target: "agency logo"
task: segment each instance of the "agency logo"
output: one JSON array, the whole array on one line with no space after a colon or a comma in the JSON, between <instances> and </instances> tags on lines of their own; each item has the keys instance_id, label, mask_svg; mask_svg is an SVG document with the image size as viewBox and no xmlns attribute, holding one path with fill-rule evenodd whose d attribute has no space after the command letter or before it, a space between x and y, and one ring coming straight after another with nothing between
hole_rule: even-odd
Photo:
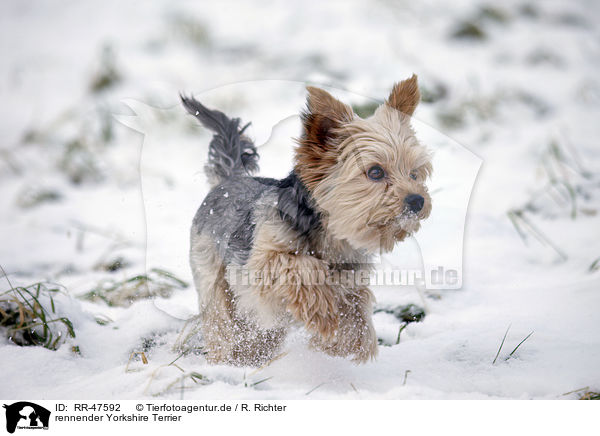
<instances>
[{"instance_id":1,"label":"agency logo","mask_svg":"<svg viewBox=\"0 0 600 436\"><path fill-rule=\"evenodd\" d=\"M34 403L22 401L23 402L17 402L10 405L2 405L6 410L6 428L9 433L14 433L16 429L48 429L51 412L48 410Z\"/></svg>"}]
</instances>

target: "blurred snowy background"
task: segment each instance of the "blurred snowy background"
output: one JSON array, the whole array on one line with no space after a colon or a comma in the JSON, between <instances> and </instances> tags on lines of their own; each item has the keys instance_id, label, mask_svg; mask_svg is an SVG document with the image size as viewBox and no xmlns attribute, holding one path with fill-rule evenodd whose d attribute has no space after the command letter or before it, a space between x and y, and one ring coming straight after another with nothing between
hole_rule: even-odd
<instances>
[{"instance_id":1,"label":"blurred snowy background","mask_svg":"<svg viewBox=\"0 0 600 436\"><path fill-rule=\"evenodd\" d=\"M0 287L0 397L5 398L345 398L542 398L549 399L594 397L600 389L600 143L600 29L600 3L592 1L427 1L316 2L298 6L282 2L144 2L91 1L29 2L9 0L0 4L0 138L0 264L4 271ZM189 223L207 188L202 171L210 136L179 108L178 92L192 93L230 114L253 122L251 134L262 147L261 175L282 176L288 169L305 82L353 93L356 110L368 114L374 99L384 99L393 83L414 73L419 75L423 100L415 115L418 122L458 142L484 160L471 197L464 238L463 289L420 295L413 287L375 287L378 304L374 318L381 344L377 361L361 366L310 351L302 334L293 335L285 346L286 356L259 370L206 365L200 349L173 350L188 317L195 315L196 299L185 263ZM425 317L419 311L399 313L407 303L425 307ZM165 244L145 248L148 234ZM181 208L156 201L155 191ZM429 226L442 239L447 227ZM419 250L413 240L401 250ZM163 213L146 214L149 205Z\"/></svg>"}]
</instances>

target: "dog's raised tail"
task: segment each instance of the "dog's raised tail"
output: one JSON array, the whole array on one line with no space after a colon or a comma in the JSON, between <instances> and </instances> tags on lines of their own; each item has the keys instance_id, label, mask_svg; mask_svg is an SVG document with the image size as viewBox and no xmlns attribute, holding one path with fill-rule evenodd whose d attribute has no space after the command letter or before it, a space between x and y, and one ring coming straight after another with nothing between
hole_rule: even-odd
<instances>
[{"instance_id":1,"label":"dog's raised tail","mask_svg":"<svg viewBox=\"0 0 600 436\"><path fill-rule=\"evenodd\" d=\"M181 95L181 100L186 110L202 123L202 125L215 132L209 146L209 157L205 168L210 184L214 186L233 176L244 176L251 175L258 170L258 154L254 143L243 133L250 124L240 127L241 120L237 118L230 118L220 111L209 109L193 98Z\"/></svg>"}]
</instances>

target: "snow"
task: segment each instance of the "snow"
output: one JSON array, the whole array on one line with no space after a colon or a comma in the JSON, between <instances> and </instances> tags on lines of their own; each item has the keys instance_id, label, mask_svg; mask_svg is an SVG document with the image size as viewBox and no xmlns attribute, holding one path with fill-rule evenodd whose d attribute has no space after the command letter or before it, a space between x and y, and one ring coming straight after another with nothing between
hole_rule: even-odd
<instances>
[{"instance_id":1,"label":"snow","mask_svg":"<svg viewBox=\"0 0 600 436\"><path fill-rule=\"evenodd\" d=\"M590 267L600 255L598 115L600 110L598 3L592 1L525 3L513 0L497 5L477 0L452 2L320 2L300 9L276 1L262 8L246 2L206 3L155 1L140 7L116 1L65 2L60 6L11 0L0 5L0 92L3 98L0 116L0 230L0 263L15 286L46 280L62 284L68 292L57 299L58 310L73 322L76 335L55 352L39 347L19 347L0 335L0 397L39 399L181 398L192 399L573 399L580 388L600 390L600 272ZM425 320L407 325L396 344L400 321L385 311L373 315L378 336L389 346L380 345L378 360L360 366L310 350L302 330L291 335L284 346L285 355L262 369L209 366L200 355L180 356L173 348L188 318L196 315L197 299L193 287L173 291L171 297L140 300L127 307L112 307L78 298L106 279L123 280L158 266L191 283L187 259L190 220L209 189L202 170L210 137L178 104L178 92L192 93L206 104L253 123L246 132L259 144L261 175L282 178L292 166L293 137L299 133L298 111L303 107L306 83L321 85L343 99L357 104L385 98L392 84L415 73L425 90L445 89L445 95L420 105L414 117L419 137L434 150L433 213L415 238L400 244L392 255L381 259L382 264L420 270L441 263L463 272L461 289L420 291L414 286L373 286L379 308L411 303L426 307ZM93 78L103 71L102 52L111 46L120 80L96 93L89 88ZM529 231L526 245L506 213L525 209L525 217L552 243L540 242ZM550 170L575 187L575 218L569 200L553 201L561 192L546 192ZM477 21L487 36L481 41L449 37L463 20ZM45 190L59 196L24 208L22 199ZM97 267L121 256L127 266L112 273ZM480 17L483 6L498 8L504 18ZM549 147L557 143L566 164L556 164ZM496 363L492 363L508 326L508 336ZM201 373L207 383L193 383L191 373ZM130 355L145 350L148 364ZM76 168L84 168L83 179L75 185ZM533 331L511 358L508 354ZM96 320L98 314L110 322L101 326Z\"/></svg>"}]
</instances>

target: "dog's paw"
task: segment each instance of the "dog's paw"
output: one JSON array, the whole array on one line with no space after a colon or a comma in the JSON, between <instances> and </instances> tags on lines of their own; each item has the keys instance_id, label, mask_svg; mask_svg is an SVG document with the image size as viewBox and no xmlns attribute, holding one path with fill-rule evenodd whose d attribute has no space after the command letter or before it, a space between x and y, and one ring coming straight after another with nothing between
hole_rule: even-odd
<instances>
[{"instance_id":1,"label":"dog's paw","mask_svg":"<svg viewBox=\"0 0 600 436\"><path fill-rule=\"evenodd\" d=\"M339 314L339 325L333 336L327 337L316 335L311 338L311 343L314 347L334 356L348 357L357 363L364 363L375 358L377 354L378 348L376 333L370 315L372 308L371 304L372 294L366 289L353 294L345 295L338 310Z\"/></svg>"},{"instance_id":2,"label":"dog's paw","mask_svg":"<svg viewBox=\"0 0 600 436\"><path fill-rule=\"evenodd\" d=\"M311 340L311 345L320 350L332 356L348 357L356 363L365 363L373 359L377 356L378 348L377 338L373 326L368 323L359 324L351 328L347 325L342 324L333 337L329 338L314 336Z\"/></svg>"},{"instance_id":3,"label":"dog's paw","mask_svg":"<svg viewBox=\"0 0 600 436\"><path fill-rule=\"evenodd\" d=\"M340 322L339 317L339 306L338 299L334 291L328 287L324 286L300 286L294 293L294 297L289 303L287 308L294 316L298 320L304 323L305 327L310 331L319 335L326 340L332 339L337 330Z\"/></svg>"}]
</instances>

